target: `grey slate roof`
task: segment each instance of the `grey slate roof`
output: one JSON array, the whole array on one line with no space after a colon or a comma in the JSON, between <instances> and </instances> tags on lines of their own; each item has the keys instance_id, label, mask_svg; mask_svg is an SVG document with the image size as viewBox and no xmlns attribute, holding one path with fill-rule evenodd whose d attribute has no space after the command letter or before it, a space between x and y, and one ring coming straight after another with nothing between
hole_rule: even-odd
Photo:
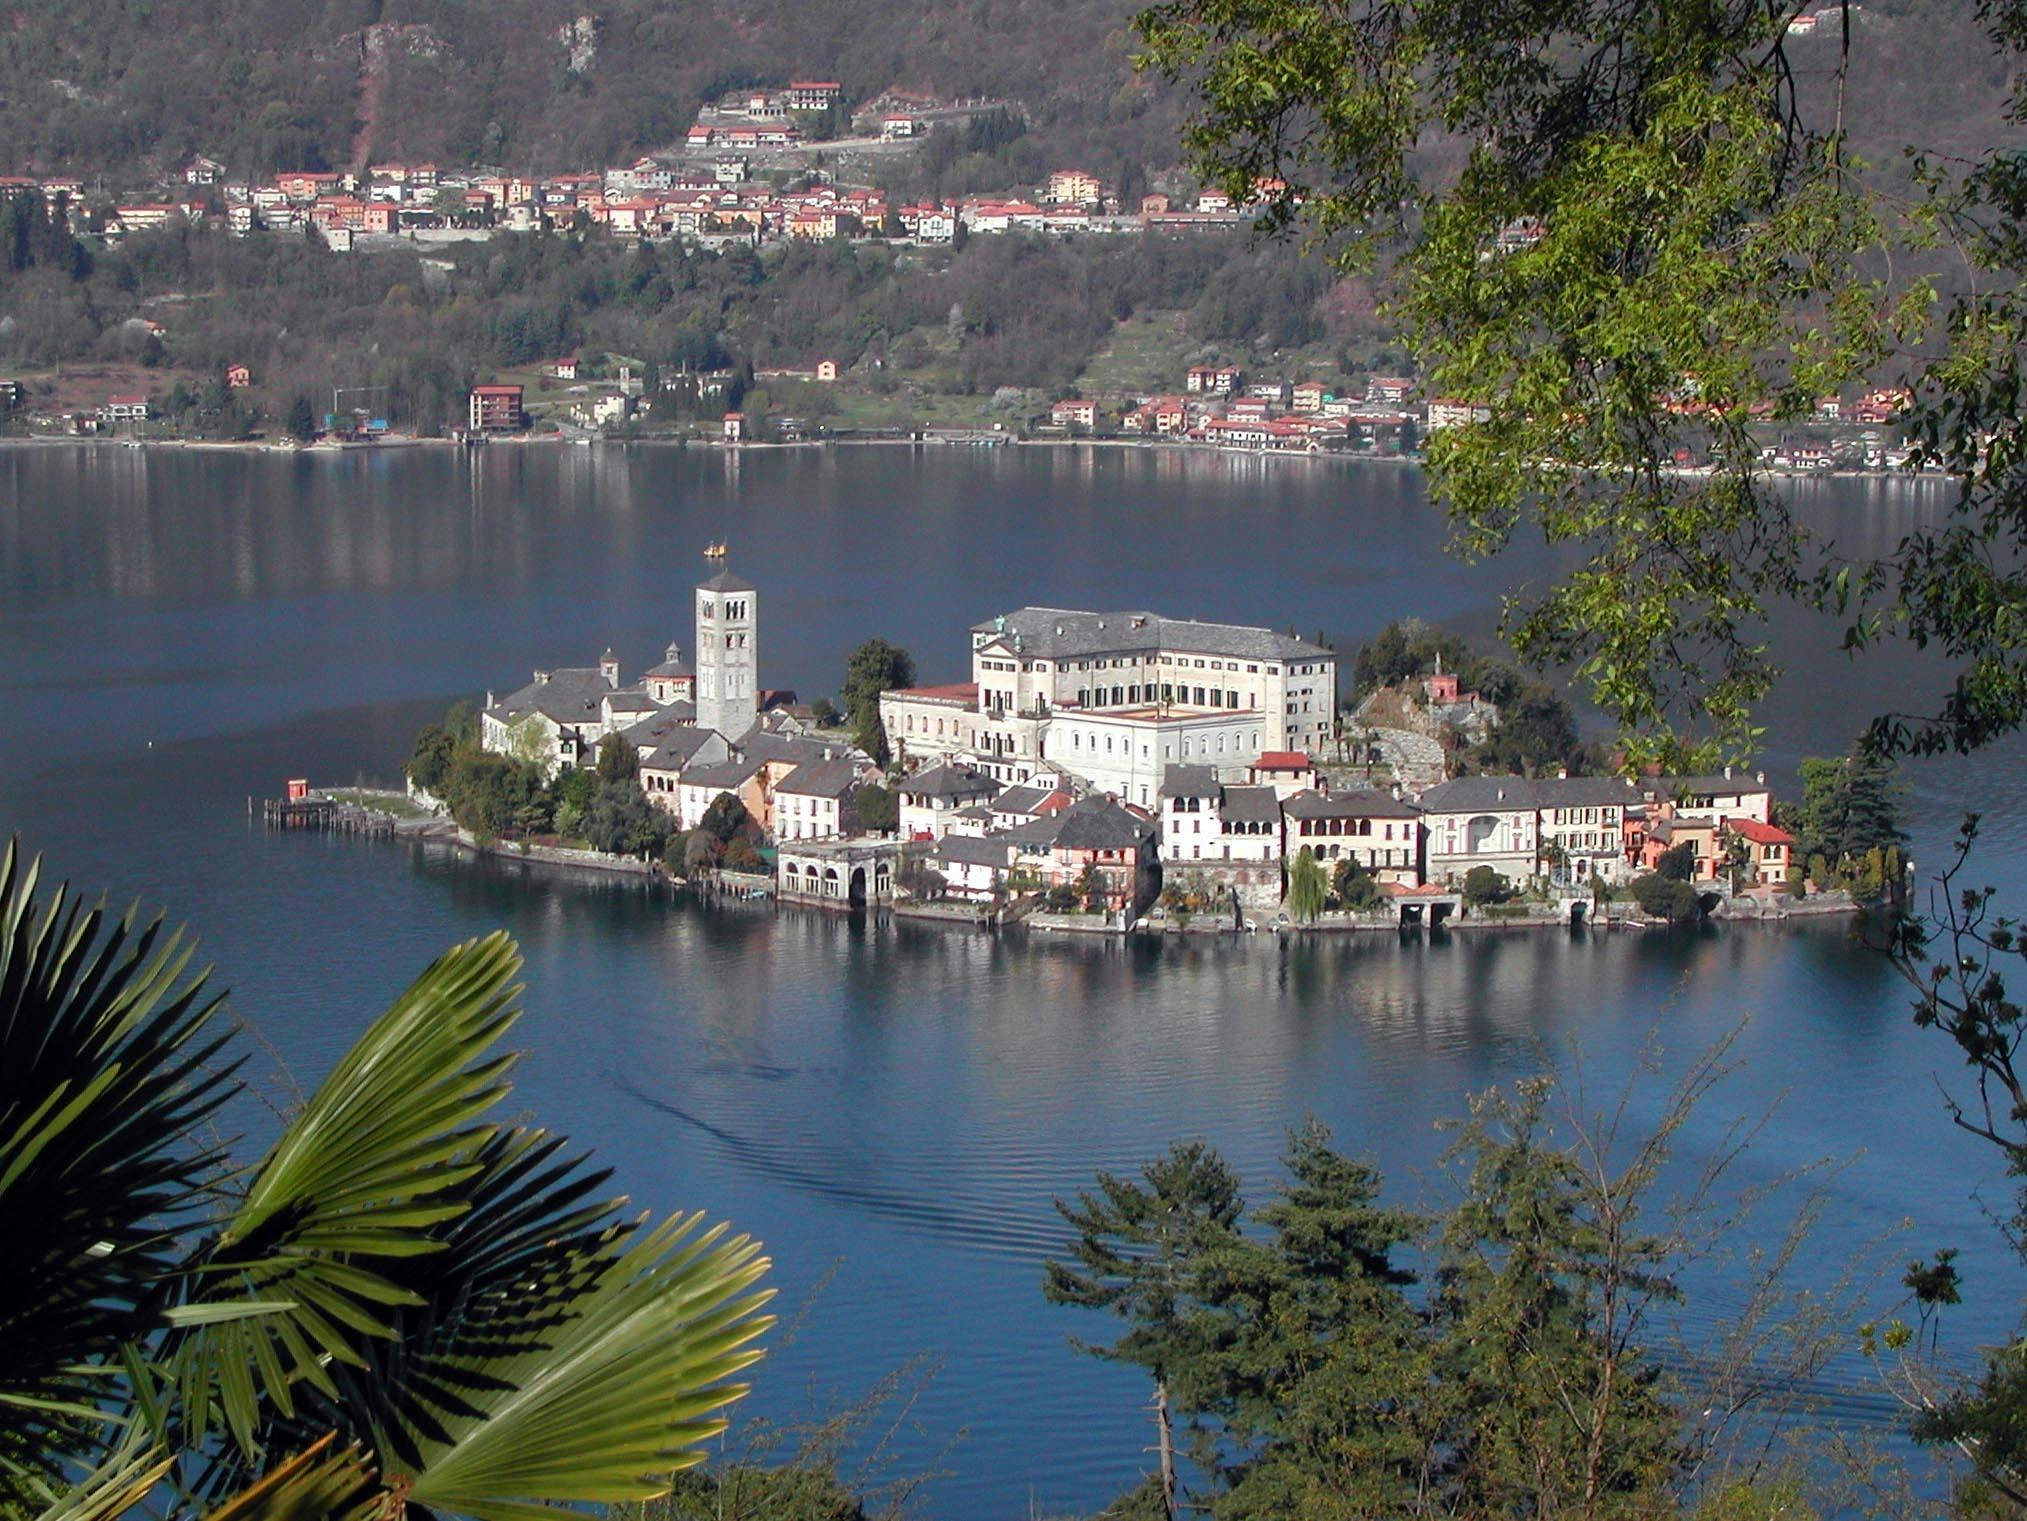
<instances>
[{"instance_id":1,"label":"grey slate roof","mask_svg":"<svg viewBox=\"0 0 2027 1521\"><path fill-rule=\"evenodd\" d=\"M732 743L735 754L755 762L787 762L800 765L840 758L863 761L867 758L855 748L794 735L777 733L768 728L762 719Z\"/></svg>"},{"instance_id":2,"label":"grey slate roof","mask_svg":"<svg viewBox=\"0 0 2027 1521\"><path fill-rule=\"evenodd\" d=\"M1281 816L1281 800L1272 786L1229 786L1224 789L1219 812L1221 820L1228 824L1278 824Z\"/></svg>"},{"instance_id":3,"label":"grey slate roof","mask_svg":"<svg viewBox=\"0 0 2027 1521\"><path fill-rule=\"evenodd\" d=\"M694 671L682 659L679 646L672 642L667 648L663 662L648 669L643 675L653 677L666 677L677 678L694 676Z\"/></svg>"},{"instance_id":4,"label":"grey slate roof","mask_svg":"<svg viewBox=\"0 0 2027 1521\"><path fill-rule=\"evenodd\" d=\"M1511 776L1484 776L1455 779L1423 792L1419 800L1423 809L1430 812L1509 811L1518 809L1605 806L1629 807L1641 801L1641 795L1626 779L1614 777L1527 778Z\"/></svg>"},{"instance_id":5,"label":"grey slate roof","mask_svg":"<svg viewBox=\"0 0 2027 1521\"><path fill-rule=\"evenodd\" d=\"M1097 612L1028 606L972 626L975 633L1017 638L1023 655L1057 659L1156 651L1162 649L1255 660L1334 659L1332 652L1264 628L1169 618L1147 611Z\"/></svg>"},{"instance_id":6,"label":"grey slate roof","mask_svg":"<svg viewBox=\"0 0 2027 1521\"><path fill-rule=\"evenodd\" d=\"M603 701L607 695L638 695L639 688L613 689L600 671L595 668L560 668L549 672L546 680L537 680L497 700L489 711L510 724L537 712L561 724L581 724L599 719Z\"/></svg>"},{"instance_id":7,"label":"grey slate roof","mask_svg":"<svg viewBox=\"0 0 2027 1521\"><path fill-rule=\"evenodd\" d=\"M621 731L624 738L636 748L642 765L660 770L681 769L711 740L712 732L697 727L685 717L679 716L672 709L690 705L683 704L670 707Z\"/></svg>"},{"instance_id":8,"label":"grey slate roof","mask_svg":"<svg viewBox=\"0 0 2027 1521\"><path fill-rule=\"evenodd\" d=\"M1047 817L1030 818L1000 833L1003 838L1031 853L1045 852L1053 846L1068 811L1064 813Z\"/></svg>"},{"instance_id":9,"label":"grey slate roof","mask_svg":"<svg viewBox=\"0 0 2027 1521\"><path fill-rule=\"evenodd\" d=\"M1163 771L1160 792L1161 797L1194 798L1216 798L1219 794L1220 788L1215 769L1207 765L1167 765Z\"/></svg>"},{"instance_id":10,"label":"grey slate roof","mask_svg":"<svg viewBox=\"0 0 2027 1521\"><path fill-rule=\"evenodd\" d=\"M1677 798L1685 795L1708 794L1737 794L1768 790L1763 776L1739 774L1728 777L1720 774L1654 778L1647 786L1658 796Z\"/></svg>"},{"instance_id":11,"label":"grey slate roof","mask_svg":"<svg viewBox=\"0 0 2027 1521\"><path fill-rule=\"evenodd\" d=\"M1015 785L1007 788L993 800L993 812L1000 812L1031 815L1036 807L1051 794L1052 790L1030 785Z\"/></svg>"},{"instance_id":12,"label":"grey slate roof","mask_svg":"<svg viewBox=\"0 0 2027 1521\"><path fill-rule=\"evenodd\" d=\"M1290 796L1283 805L1285 812L1293 818L1414 818L1424 811L1415 804L1376 789L1352 789L1327 796L1314 791L1303 791Z\"/></svg>"},{"instance_id":13,"label":"grey slate roof","mask_svg":"<svg viewBox=\"0 0 2027 1521\"><path fill-rule=\"evenodd\" d=\"M698 585L698 589L721 593L752 592L758 590L752 583L728 571L723 571Z\"/></svg>"},{"instance_id":14,"label":"grey slate roof","mask_svg":"<svg viewBox=\"0 0 2027 1521\"><path fill-rule=\"evenodd\" d=\"M1058 849L1094 850L1121 850L1132 849L1152 836L1155 826L1107 798L1093 797L1081 800L1059 816L1053 844Z\"/></svg>"},{"instance_id":15,"label":"grey slate roof","mask_svg":"<svg viewBox=\"0 0 2027 1521\"><path fill-rule=\"evenodd\" d=\"M1533 785L1528 779L1514 776L1480 776L1457 778L1424 791L1418 799L1423 811L1436 813L1523 811L1536 807Z\"/></svg>"},{"instance_id":16,"label":"grey slate roof","mask_svg":"<svg viewBox=\"0 0 2027 1521\"><path fill-rule=\"evenodd\" d=\"M1547 808L1609 806L1630 807L1644 800L1638 789L1622 777L1601 776L1597 777L1539 778L1533 784L1537 806Z\"/></svg>"},{"instance_id":17,"label":"grey slate roof","mask_svg":"<svg viewBox=\"0 0 2027 1521\"><path fill-rule=\"evenodd\" d=\"M843 797L859 783L859 768L857 763L849 759L834 758L803 763L780 782L775 789L776 795L793 794L837 799Z\"/></svg>"},{"instance_id":18,"label":"grey slate roof","mask_svg":"<svg viewBox=\"0 0 2027 1521\"><path fill-rule=\"evenodd\" d=\"M735 791L759 772L761 761L733 759L709 765L690 766L680 774L679 781L681 785L713 788L722 791Z\"/></svg>"},{"instance_id":19,"label":"grey slate roof","mask_svg":"<svg viewBox=\"0 0 2027 1521\"><path fill-rule=\"evenodd\" d=\"M932 853L933 858L964 864L1005 868L1010 865L1015 842L1005 835L968 836L951 834L944 836Z\"/></svg>"},{"instance_id":20,"label":"grey slate roof","mask_svg":"<svg viewBox=\"0 0 2027 1521\"><path fill-rule=\"evenodd\" d=\"M994 797L1000 790L998 782L982 773L946 764L937 764L904 779L897 785L900 795L916 797Z\"/></svg>"}]
</instances>

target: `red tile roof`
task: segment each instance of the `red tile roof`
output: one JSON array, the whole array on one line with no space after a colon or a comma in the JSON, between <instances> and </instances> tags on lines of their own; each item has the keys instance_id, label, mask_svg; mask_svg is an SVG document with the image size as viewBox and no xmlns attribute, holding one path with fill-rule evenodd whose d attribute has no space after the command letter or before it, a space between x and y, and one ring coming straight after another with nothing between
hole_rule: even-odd
<instances>
[{"instance_id":1,"label":"red tile roof","mask_svg":"<svg viewBox=\"0 0 2027 1521\"><path fill-rule=\"evenodd\" d=\"M1727 820L1727 829L1755 844L1770 845L1792 845L1796 842L1791 835L1775 826L1746 818L1732 818Z\"/></svg>"}]
</instances>

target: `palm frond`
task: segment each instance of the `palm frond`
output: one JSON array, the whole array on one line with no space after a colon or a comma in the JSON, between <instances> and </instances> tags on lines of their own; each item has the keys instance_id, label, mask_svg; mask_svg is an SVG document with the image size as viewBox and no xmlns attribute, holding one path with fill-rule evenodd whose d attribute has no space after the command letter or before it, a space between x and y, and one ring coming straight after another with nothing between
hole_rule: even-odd
<instances>
[{"instance_id":1,"label":"palm frond","mask_svg":"<svg viewBox=\"0 0 2027 1521\"><path fill-rule=\"evenodd\" d=\"M174 1356L190 1447L202 1448L210 1421L222 1423L243 1458L257 1459L270 1412L289 1418L304 1383L334 1398L331 1364L365 1365L369 1345L392 1336L394 1312L420 1302L397 1278L401 1261L445 1246L436 1229L469 1209L463 1188L479 1171L475 1155L492 1133L482 1117L503 1093L513 1058L490 1050L516 1016L518 953L504 934L456 946L436 960L368 1030L307 1102L251 1176L242 1200L192 1267L191 1304L284 1303L288 1310L205 1325L182 1335Z\"/></svg>"},{"instance_id":2,"label":"palm frond","mask_svg":"<svg viewBox=\"0 0 2027 1521\"><path fill-rule=\"evenodd\" d=\"M174 1455L129 1433L131 1439L122 1443L105 1461L37 1515L35 1521L112 1521L144 1502L173 1466Z\"/></svg>"},{"instance_id":3,"label":"palm frond","mask_svg":"<svg viewBox=\"0 0 2027 1521\"><path fill-rule=\"evenodd\" d=\"M598 1196L610 1173L561 1156L565 1141L542 1132L514 1129L491 1136L474 1155L477 1173L459 1188L468 1210L433 1229L442 1249L394 1263L388 1276L415 1301L392 1311L393 1335L364 1346L362 1363L329 1368L337 1399L312 1399L301 1419L376 1437L390 1465L419 1467L423 1441L449 1441L448 1418L483 1416L483 1400L500 1389L485 1365L545 1346L575 1312L578 1300L628 1234L617 1223L618 1200Z\"/></svg>"},{"instance_id":4,"label":"palm frond","mask_svg":"<svg viewBox=\"0 0 2027 1521\"><path fill-rule=\"evenodd\" d=\"M229 1031L209 1031L223 997L206 997L203 974L186 976L191 952L156 921L136 930L133 912L109 927L102 905L85 909L62 884L42 899L39 859L24 866L12 841L0 858L0 1208L17 1227L0 1234L0 1498L49 1478L67 1458L88 1460L104 1440L105 1372L123 1345L160 1325L162 1284L177 1260L176 1233L188 1225L219 1158L195 1133L236 1090L233 1067L216 1062Z\"/></svg>"},{"instance_id":5,"label":"palm frond","mask_svg":"<svg viewBox=\"0 0 2027 1521\"><path fill-rule=\"evenodd\" d=\"M700 1232L701 1215L613 1235L599 1257L551 1263L527 1289L567 1312L536 1344L500 1351L461 1348L443 1359L446 1379L459 1382L461 1401L438 1411L435 1431L375 1434L382 1454L412 1444L417 1460L411 1472L390 1471L388 1482L418 1505L483 1521L553 1521L555 1504L605 1503L648 1498L666 1491L668 1475L699 1460L698 1445L724 1429L723 1409L747 1391L730 1379L762 1355L752 1344L773 1322L760 1312L772 1291L752 1291L769 1266L758 1245L744 1236L726 1238L723 1224Z\"/></svg>"},{"instance_id":6,"label":"palm frond","mask_svg":"<svg viewBox=\"0 0 2027 1521\"><path fill-rule=\"evenodd\" d=\"M273 1468L260 1480L207 1513L204 1521L369 1521L399 1513L379 1489L369 1460L356 1446L338 1448L336 1433L330 1433Z\"/></svg>"}]
</instances>

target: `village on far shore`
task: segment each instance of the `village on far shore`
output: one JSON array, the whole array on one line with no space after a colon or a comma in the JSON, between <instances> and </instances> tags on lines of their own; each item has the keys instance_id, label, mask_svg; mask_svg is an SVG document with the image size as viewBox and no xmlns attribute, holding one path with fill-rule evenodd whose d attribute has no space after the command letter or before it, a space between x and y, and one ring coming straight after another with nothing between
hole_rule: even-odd
<instances>
[{"instance_id":1,"label":"village on far shore","mask_svg":"<svg viewBox=\"0 0 2027 1521\"><path fill-rule=\"evenodd\" d=\"M1269 629L1153 613L1026 607L984 618L969 629L969 681L881 689L871 744L829 704L761 686L762 589L722 568L695 588L691 656L673 641L655 664L633 673L608 649L594 665L540 669L519 688L486 692L471 753L555 787L593 772L649 821L665 849L597 856L556 832L513 840L463 837L512 857L651 872L721 891L830 908L1095 932L1602 922L1632 925L1711 914L1764 918L1852 909L1846 882L1811 882L1763 772L1664 776L1450 774L1453 739L1487 733L1499 708L1440 667L1341 714L1339 656L1326 646ZM442 761L408 783L415 833L445 832Z\"/></svg>"},{"instance_id":2,"label":"village on far shore","mask_svg":"<svg viewBox=\"0 0 2027 1521\"><path fill-rule=\"evenodd\" d=\"M1298 192L1280 179L1259 177L1244 195L1184 181L1132 193L1073 163L1021 191L908 200L879 183L935 132L1022 111L1014 100L946 99L895 87L854 103L835 80L797 80L738 89L704 105L682 142L623 164L559 173L397 161L246 177L200 153L171 174L114 187L69 174L0 176L0 197L32 201L76 236L107 245L181 226L218 226L238 237L307 236L348 257L399 248L422 251L504 233L560 232L717 252L865 241L943 255L972 237L1184 237L1241 235ZM877 408L878 420L850 417L838 398L868 402L885 380L880 354L814 354L793 365L694 372L661 354L559 354L513 371L474 374L461 426L447 426L445 441L660 439L738 447L862 440L989 444L1099 440L1277 456L1418 457L1429 435L1491 416L1483 401L1431 394L1411 374L1324 372L1313 356L1285 363L1173 356L1155 371L1040 390L1004 386L971 407L963 424ZM1819 399L1809 417L1763 420L1760 465L1773 474L1906 471L1923 463L1899 425L1913 398L1898 387L1871 386ZM128 369L108 379L104 393L45 375L0 376L0 418L33 437L113 436L131 442L174 441L170 387L151 396ZM244 446L354 448L420 441L392 427L373 397L385 387L339 387L286 425L275 415ZM1488 242L1487 258L1526 254L1546 233L1540 218L1519 215ZM203 379L225 396L263 384L253 356L240 355ZM1663 402L1692 420L1704 406L1695 376L1684 376ZM133 319L158 345L171 331L158 316ZM1798 36L1842 12L1827 6L1797 21ZM679 374L684 404L678 409L655 389ZM1707 463L1684 449L1675 463L1687 471ZM763 405L740 405L750 386Z\"/></svg>"}]
</instances>

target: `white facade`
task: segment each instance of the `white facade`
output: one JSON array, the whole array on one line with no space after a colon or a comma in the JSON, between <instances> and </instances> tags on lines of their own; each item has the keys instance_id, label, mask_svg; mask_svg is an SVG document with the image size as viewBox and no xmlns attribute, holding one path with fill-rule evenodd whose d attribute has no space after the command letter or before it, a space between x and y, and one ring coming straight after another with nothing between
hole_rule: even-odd
<instances>
[{"instance_id":1,"label":"white facade","mask_svg":"<svg viewBox=\"0 0 2027 1521\"><path fill-rule=\"evenodd\" d=\"M1537 874L1539 855L1539 812L1525 782L1518 778L1472 778L1477 785L1469 799L1454 806L1438 797L1443 787L1424 794L1426 877L1433 884L1459 883L1474 867L1489 866L1517 887ZM1494 783L1513 783L1503 799ZM1493 788L1487 796L1475 795L1489 787Z\"/></svg>"},{"instance_id":2,"label":"white facade","mask_svg":"<svg viewBox=\"0 0 2027 1521\"><path fill-rule=\"evenodd\" d=\"M1051 716L1043 735L1043 758L1124 801L1150 808L1157 804L1164 768L1173 765L1205 765L1236 775L1259 756L1266 723L1258 711L1138 709L1115 711L1060 710Z\"/></svg>"},{"instance_id":3,"label":"white facade","mask_svg":"<svg viewBox=\"0 0 2027 1521\"><path fill-rule=\"evenodd\" d=\"M775 800L775 837L782 842L840 838L845 832L842 826L839 798L796 794L777 789Z\"/></svg>"},{"instance_id":4,"label":"white facade","mask_svg":"<svg viewBox=\"0 0 2027 1521\"><path fill-rule=\"evenodd\" d=\"M1063 707L1115 708L1157 704L1255 713L1265 719L1259 749L1298 749L1320 754L1331 740L1336 702L1336 655L1329 650L1259 628L1168 618L1145 612L1101 613L1030 607L973 628L973 671L982 713L1043 716Z\"/></svg>"}]
</instances>

